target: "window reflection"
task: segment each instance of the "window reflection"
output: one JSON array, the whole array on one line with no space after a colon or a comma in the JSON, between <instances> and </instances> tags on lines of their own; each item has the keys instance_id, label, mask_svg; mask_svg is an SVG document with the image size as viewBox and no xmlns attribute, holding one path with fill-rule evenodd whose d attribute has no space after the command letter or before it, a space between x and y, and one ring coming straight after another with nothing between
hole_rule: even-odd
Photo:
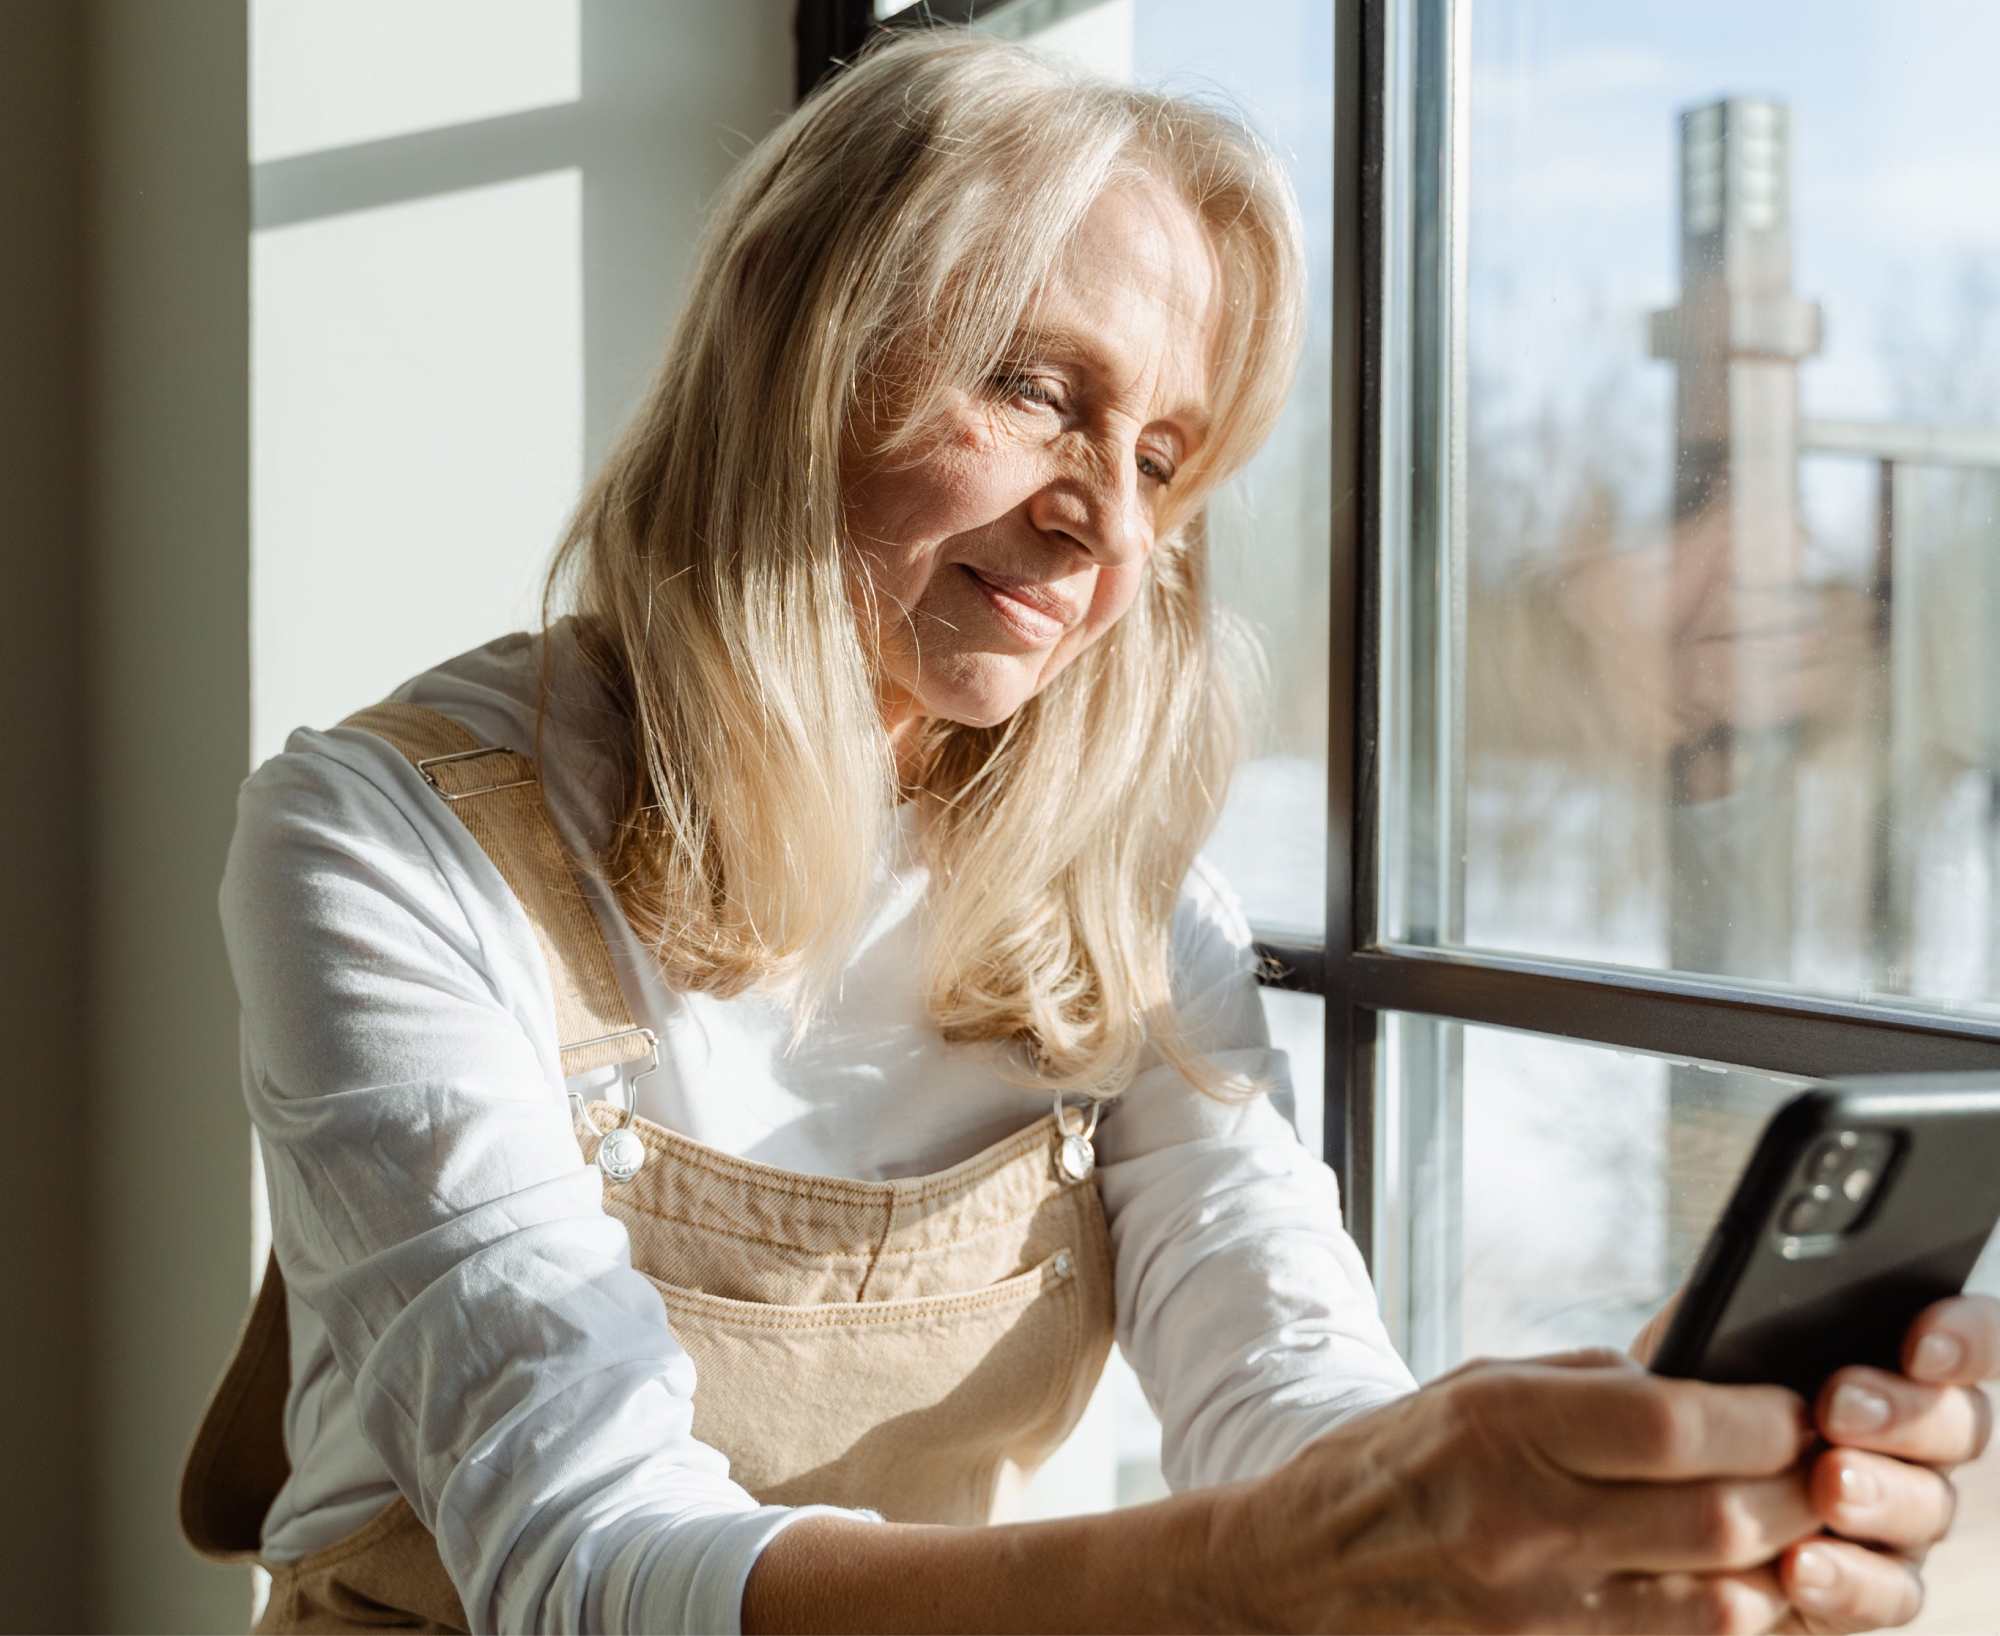
<instances>
[{"instance_id":1,"label":"window reflection","mask_svg":"<svg viewBox=\"0 0 2000 1636\"><path fill-rule=\"evenodd\" d=\"M1878 0L1766 6L1587 7L1547 0L1490 0L1473 14L1467 320L1464 831L1466 941L1483 946L1935 1002L2000 1001L2000 920L1993 887L2000 707L2000 577L1993 570L2000 474L2000 116L1973 66L2000 43L2000 14L1916 12Z\"/></svg>"}]
</instances>

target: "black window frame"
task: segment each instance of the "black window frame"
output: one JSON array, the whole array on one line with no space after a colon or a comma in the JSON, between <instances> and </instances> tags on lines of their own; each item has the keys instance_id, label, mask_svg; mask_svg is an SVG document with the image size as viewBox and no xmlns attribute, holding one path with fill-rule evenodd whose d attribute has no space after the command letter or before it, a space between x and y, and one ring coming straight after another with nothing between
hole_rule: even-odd
<instances>
[{"instance_id":1,"label":"black window frame","mask_svg":"<svg viewBox=\"0 0 2000 1636\"><path fill-rule=\"evenodd\" d=\"M1382 936L1375 891L1380 859L1378 722L1381 697L1383 526L1385 167L1389 151L1388 17L1401 0L1334 0L1334 336L1329 677L1326 937L1323 943L1260 939L1269 985L1321 996L1325 1003L1324 1156L1339 1177L1351 1234L1372 1266L1378 1038L1384 1013L1411 1012L1467 1024L1522 1030L1584 1043L1806 1078L1885 1072L2000 1071L2000 1017L1925 1011L1679 973L1600 967L1485 950L1399 944ZM962 24L999 7L979 0L924 0L878 25L870 0L801 0L798 11L799 83L802 95L880 29ZM1454 0L1407 0L1415 34L1417 151L1440 163ZM1438 276L1421 251L1411 258L1417 280Z\"/></svg>"}]
</instances>

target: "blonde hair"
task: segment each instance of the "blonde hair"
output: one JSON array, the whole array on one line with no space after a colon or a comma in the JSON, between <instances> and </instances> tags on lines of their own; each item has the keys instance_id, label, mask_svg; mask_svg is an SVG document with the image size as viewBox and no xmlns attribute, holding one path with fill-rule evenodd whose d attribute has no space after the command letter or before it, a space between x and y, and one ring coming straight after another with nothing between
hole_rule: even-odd
<instances>
[{"instance_id":1,"label":"blonde hair","mask_svg":"<svg viewBox=\"0 0 2000 1636\"><path fill-rule=\"evenodd\" d=\"M915 790L929 866L927 1003L947 1039L1017 1042L1036 1083L1108 1096L1127 1083L1147 1043L1213 1089L1172 1014L1169 934L1180 887L1217 813L1233 763L1235 715L1208 599L1200 501L1262 442L1283 403L1301 345L1304 272L1296 205L1280 169L1241 123L1195 102L1070 76L1025 50L958 32L908 36L867 54L803 105L743 162L714 211L661 372L633 423L585 498L550 583L573 586L581 647L630 723L621 811L599 863L673 985L727 996L768 981L805 1009L844 960L865 914L899 785L851 585L859 570L842 532L843 459L914 440L949 387L988 382L1007 358L1053 265L1100 194L1144 178L1182 198L1207 230L1224 289L1210 385L1214 430L1180 473L1139 594L1125 617L1001 727L927 723Z\"/></svg>"}]
</instances>

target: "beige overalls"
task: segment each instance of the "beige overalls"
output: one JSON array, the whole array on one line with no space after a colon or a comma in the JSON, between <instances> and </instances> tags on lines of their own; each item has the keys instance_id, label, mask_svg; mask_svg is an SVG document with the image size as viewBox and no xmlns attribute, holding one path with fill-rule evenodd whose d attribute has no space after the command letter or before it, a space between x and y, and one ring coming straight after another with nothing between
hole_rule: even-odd
<instances>
[{"instance_id":1,"label":"beige overalls","mask_svg":"<svg viewBox=\"0 0 2000 1636\"><path fill-rule=\"evenodd\" d=\"M1052 1115L956 1166L928 1177L876 1183L791 1173L722 1154L604 1102L578 1108L578 1135L588 1162L609 1134L604 1208L627 1226L633 1265L661 1292L675 1336L697 1365L693 1434L728 1456L732 1477L763 1503L869 1507L892 1520L968 1524L990 1521L1076 1424L1107 1358L1113 1327L1111 1264L1103 1211L1076 1136ZM522 902L549 965L565 1076L653 1053L653 1036L632 1026L599 926L544 807L533 762L509 750L483 748L455 721L415 706L388 702L349 719L401 751L457 814ZM282 1436L290 1357L284 1287L274 1254L234 1355L209 1404L182 1474L180 1521L190 1544L215 1561L256 1560L264 1517L291 1468ZM466 1630L466 1617L428 1529L403 1498L349 1538L291 1564L269 1564L273 1586L260 1631ZM627 1181L614 1159L636 1136L645 1161Z\"/></svg>"}]
</instances>

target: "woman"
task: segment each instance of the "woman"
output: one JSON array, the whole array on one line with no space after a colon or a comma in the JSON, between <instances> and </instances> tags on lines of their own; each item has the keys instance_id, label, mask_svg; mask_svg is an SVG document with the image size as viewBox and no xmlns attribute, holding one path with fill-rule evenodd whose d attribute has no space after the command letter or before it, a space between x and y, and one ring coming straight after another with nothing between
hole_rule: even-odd
<instances>
[{"instance_id":1,"label":"woman","mask_svg":"<svg viewBox=\"0 0 2000 1636\"><path fill-rule=\"evenodd\" d=\"M1949 1519L1940 1466L1974 1451L1972 1382L1992 1369L2000 1325L1984 1304L1948 1303L1912 1336L1914 1379L1856 1378L1820 1406L1834 1449L1802 1472L1807 1414L1786 1392L1662 1382L1611 1356L1472 1368L1418 1394L1385 1338L1327 1172L1292 1137L1240 913L1195 856L1229 774L1229 708L1204 586L1200 506L1269 429L1299 350L1302 272L1296 211L1274 165L1233 122L1183 102L1070 81L1007 47L932 36L880 50L817 96L747 161L717 213L659 382L581 510L564 559L574 616L446 663L333 733L301 733L246 786L223 909L245 1013L245 1086L268 1161L278 1270L189 1469L190 1534L259 1551L276 1573L268 1628L945 1628L950 1627L1767 1628L1799 1606L1841 1628L1909 1616L1916 1593L1902 1560L1825 1534L1918 1553ZM1162 1418L1172 1500L1114 1515L1013 1528L975 1527L1068 1432L1090 1391L1114 1328Z\"/></svg>"}]
</instances>

